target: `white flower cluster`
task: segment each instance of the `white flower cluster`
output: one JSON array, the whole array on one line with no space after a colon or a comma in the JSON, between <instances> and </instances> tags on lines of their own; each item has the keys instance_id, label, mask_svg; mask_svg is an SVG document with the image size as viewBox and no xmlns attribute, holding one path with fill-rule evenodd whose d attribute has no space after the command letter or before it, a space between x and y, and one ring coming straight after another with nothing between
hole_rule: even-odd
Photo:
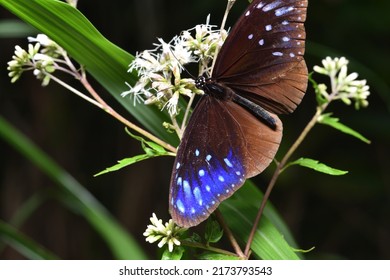
<instances>
[{"instance_id":1,"label":"white flower cluster","mask_svg":"<svg viewBox=\"0 0 390 280\"><path fill-rule=\"evenodd\" d=\"M213 30L214 26L210 25L207 20L206 24L199 25L189 30L183 31L180 36L175 36L168 44L161 39L154 50L146 50L136 55L136 57L129 66L129 72L133 71L137 71L139 78L138 82L133 86L128 85L130 89L122 93L122 97L129 95L134 98L134 103L139 102L143 102L146 104L155 104L162 108L167 108L170 115L174 117L179 113L178 102L180 94L190 96L195 93L203 93L195 87L194 79L190 78L182 78L183 65L194 62L199 62L199 75L208 70L209 64L213 59L215 52L222 44L227 35L224 31L222 37L219 31ZM195 29L195 36L190 35Z\"/></svg>"},{"instance_id":2,"label":"white flower cluster","mask_svg":"<svg viewBox=\"0 0 390 280\"><path fill-rule=\"evenodd\" d=\"M158 247L161 247L168 243L168 249L172 253L174 245L179 246L180 244L179 238L187 229L179 227L174 223L172 219L165 223L165 227L161 219L158 219L154 212L150 218L151 224L147 226L147 230L142 234L147 237L146 242L153 243L159 240Z\"/></svg>"},{"instance_id":3,"label":"white flower cluster","mask_svg":"<svg viewBox=\"0 0 390 280\"><path fill-rule=\"evenodd\" d=\"M368 103L367 99L370 94L366 80L356 80L359 74L355 73L347 74L348 69L347 66L349 62L345 57L335 58L326 57L326 58L322 60L323 67L318 66L314 66L313 70L318 73L329 76L331 80L332 92L328 93L326 84L319 84L317 90L327 101L339 99L342 100L345 104L350 105L354 101L355 108L358 109L362 107L367 107Z\"/></svg>"},{"instance_id":4,"label":"white flower cluster","mask_svg":"<svg viewBox=\"0 0 390 280\"><path fill-rule=\"evenodd\" d=\"M55 59L60 56L59 50L62 50L56 43L43 34L39 34L36 38L28 37L29 43L27 52L19 46L15 46L15 51L11 61L9 61L7 69L12 83L16 82L25 71L33 70L33 74L40 80L42 80L42 85L45 86L50 82L50 73L52 73L56 70L55 63ZM30 43L35 43L34 45Z\"/></svg>"}]
</instances>

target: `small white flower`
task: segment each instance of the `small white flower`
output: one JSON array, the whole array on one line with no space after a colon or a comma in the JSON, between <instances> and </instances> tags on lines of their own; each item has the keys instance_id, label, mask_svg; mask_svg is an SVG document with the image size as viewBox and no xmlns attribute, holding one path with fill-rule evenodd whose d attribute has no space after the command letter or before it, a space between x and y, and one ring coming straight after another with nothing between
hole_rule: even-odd
<instances>
[{"instance_id":1,"label":"small white flower","mask_svg":"<svg viewBox=\"0 0 390 280\"><path fill-rule=\"evenodd\" d=\"M356 80L359 76L355 72L348 74L348 65L349 61L344 57L338 58L334 58L326 57L322 62L323 67L318 66L314 66L313 69L317 73L329 76L332 86L332 92L328 93L325 84L319 84L315 90L328 101L339 99L349 106L354 101L356 110L357 109L368 105L367 97L370 95L369 88L366 84L366 80Z\"/></svg>"},{"instance_id":2,"label":"small white flower","mask_svg":"<svg viewBox=\"0 0 390 280\"><path fill-rule=\"evenodd\" d=\"M137 54L135 58L129 66L129 71L137 71L140 78L136 84L130 87L130 90L123 92L122 96L132 95L137 100L143 100L145 104L154 104L158 106L162 109L167 109L171 116L177 115L179 111L178 104L180 94L191 96L202 92L195 87L194 79L182 78L182 72L186 64L196 62L200 63L200 74L209 69L209 64L214 56L216 50L221 46L223 41L226 37L226 31L221 36L219 30L214 30L214 26L210 25L208 17L206 24L198 25L191 29L182 32L180 36L176 36L168 43L159 38L155 49L151 50L146 50ZM193 31L196 34L192 35Z\"/></svg>"},{"instance_id":3,"label":"small white flower","mask_svg":"<svg viewBox=\"0 0 390 280\"><path fill-rule=\"evenodd\" d=\"M27 51L23 49L19 46L15 46L15 51L11 61L8 62L9 75L12 83L19 79L23 72L29 70L33 70L33 74L40 80L42 80L42 85L44 86L48 84L50 80L50 73L53 73L56 69L55 58L59 57L61 52L65 53L60 47L45 35L39 34L36 38L30 37L27 39L32 43L28 44Z\"/></svg>"},{"instance_id":4,"label":"small white flower","mask_svg":"<svg viewBox=\"0 0 390 280\"><path fill-rule=\"evenodd\" d=\"M39 43L41 45L46 47L51 45L54 44L54 40L53 42L47 35L43 34L38 34L37 37L29 37L27 38L29 42L35 43Z\"/></svg>"},{"instance_id":5,"label":"small white flower","mask_svg":"<svg viewBox=\"0 0 390 280\"><path fill-rule=\"evenodd\" d=\"M143 235L146 236L146 242L153 243L159 240L158 247L162 247L166 244L168 244L168 249L171 253L173 251L174 245L180 246L179 238L187 229L177 226L171 219L164 225L161 219L158 219L154 212L150 220L152 224L148 225Z\"/></svg>"},{"instance_id":6,"label":"small white flower","mask_svg":"<svg viewBox=\"0 0 390 280\"><path fill-rule=\"evenodd\" d=\"M173 95L166 104L168 111L171 116L176 116L178 113L178 108L179 92L175 92Z\"/></svg>"}]
</instances>

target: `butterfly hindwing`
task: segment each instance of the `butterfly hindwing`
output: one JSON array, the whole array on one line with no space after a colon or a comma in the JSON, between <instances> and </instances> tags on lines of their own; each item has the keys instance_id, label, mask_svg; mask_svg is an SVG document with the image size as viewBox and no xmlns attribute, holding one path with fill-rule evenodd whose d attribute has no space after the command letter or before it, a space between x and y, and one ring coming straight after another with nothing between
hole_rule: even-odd
<instances>
[{"instance_id":1,"label":"butterfly hindwing","mask_svg":"<svg viewBox=\"0 0 390 280\"><path fill-rule=\"evenodd\" d=\"M197 225L208 217L222 201L229 197L244 183L246 179L259 173L268 166L275 154L279 145L281 137L281 123L279 129L275 131L262 123L250 113L238 105L231 101L220 100L205 94L200 100L190 120L178 150L172 173L169 202L170 212L175 222L181 226L186 227ZM253 145L251 137L261 137L265 140L263 145Z\"/></svg>"}]
</instances>

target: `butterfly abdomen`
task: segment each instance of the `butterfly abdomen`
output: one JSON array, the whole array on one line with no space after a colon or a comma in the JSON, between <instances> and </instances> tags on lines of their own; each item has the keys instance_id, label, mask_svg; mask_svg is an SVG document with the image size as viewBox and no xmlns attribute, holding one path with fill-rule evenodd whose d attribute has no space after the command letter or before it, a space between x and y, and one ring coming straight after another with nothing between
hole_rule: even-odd
<instances>
[{"instance_id":1,"label":"butterfly abdomen","mask_svg":"<svg viewBox=\"0 0 390 280\"><path fill-rule=\"evenodd\" d=\"M196 80L196 86L201 89L207 94L215 98L226 101L231 100L243 107L261 121L263 122L271 128L274 129L276 128L276 121L264 108L248 99L243 97L236 93L229 87L221 83L216 82L214 79L207 79L202 76Z\"/></svg>"}]
</instances>

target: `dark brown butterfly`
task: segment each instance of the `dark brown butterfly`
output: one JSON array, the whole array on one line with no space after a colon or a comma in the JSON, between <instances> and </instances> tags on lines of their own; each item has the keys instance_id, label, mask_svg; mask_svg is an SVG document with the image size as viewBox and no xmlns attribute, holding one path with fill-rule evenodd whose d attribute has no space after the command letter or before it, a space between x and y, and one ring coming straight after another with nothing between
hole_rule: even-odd
<instances>
[{"instance_id":1,"label":"dark brown butterfly","mask_svg":"<svg viewBox=\"0 0 390 280\"><path fill-rule=\"evenodd\" d=\"M282 124L276 114L289 113L293 112L303 97L307 87L307 68L303 57L305 49L305 36L304 22L306 18L307 0L257 0L252 2L232 29L219 53L211 78L198 77L196 85L205 92L193 112L180 144L174 165L171 179L169 203L172 218L179 226L188 227L197 225L208 217L222 201L229 197L249 178L261 173L272 161L279 147L282 135Z\"/></svg>"}]
</instances>

